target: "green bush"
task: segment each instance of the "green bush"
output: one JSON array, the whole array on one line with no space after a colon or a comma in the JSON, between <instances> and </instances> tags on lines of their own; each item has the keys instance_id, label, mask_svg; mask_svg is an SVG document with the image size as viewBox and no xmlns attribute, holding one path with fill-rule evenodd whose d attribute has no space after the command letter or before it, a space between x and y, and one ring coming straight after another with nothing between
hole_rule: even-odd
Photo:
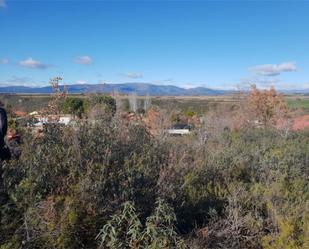
<instances>
[{"instance_id":1,"label":"green bush","mask_svg":"<svg viewBox=\"0 0 309 249\"><path fill-rule=\"evenodd\" d=\"M85 100L81 98L73 97L69 97L68 99L67 97L62 105L62 111L65 113L76 115L77 117L81 118L82 116L85 112Z\"/></svg>"},{"instance_id":2,"label":"green bush","mask_svg":"<svg viewBox=\"0 0 309 249\"><path fill-rule=\"evenodd\" d=\"M140 248L140 249L163 248L185 248L184 242L180 239L175 231L174 222L176 222L176 217L172 209L163 201L160 199L156 202L156 206L153 214L147 218L145 226L143 226L137 214L133 204L127 201L124 205L123 210L120 214L113 215L109 221L103 227L97 237L101 240L100 248L105 248L118 249L116 248L131 249Z\"/></svg>"},{"instance_id":3,"label":"green bush","mask_svg":"<svg viewBox=\"0 0 309 249\"><path fill-rule=\"evenodd\" d=\"M231 131L225 131L217 136L210 136L204 143L200 143L197 135L186 137L156 137L150 134L143 125L127 124L113 116L98 122L83 122L73 127L47 126L43 136L36 136L26 130L22 131L21 158L2 163L0 183L0 248L98 248L101 244L101 248L177 248L249 248L255 249L264 248L308 248L308 238L309 168L309 135L308 131L290 133L286 138L274 129L258 129Z\"/></svg>"}]
</instances>

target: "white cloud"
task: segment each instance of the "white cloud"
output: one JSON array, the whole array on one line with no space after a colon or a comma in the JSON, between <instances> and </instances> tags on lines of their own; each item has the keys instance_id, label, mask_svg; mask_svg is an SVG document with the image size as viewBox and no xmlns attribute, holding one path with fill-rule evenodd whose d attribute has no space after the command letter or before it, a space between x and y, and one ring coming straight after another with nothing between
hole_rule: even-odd
<instances>
[{"instance_id":1,"label":"white cloud","mask_svg":"<svg viewBox=\"0 0 309 249\"><path fill-rule=\"evenodd\" d=\"M24 77L12 76L11 78L7 80L8 83L15 84L15 85L18 84L22 85L28 82L30 82L33 80L29 77Z\"/></svg>"},{"instance_id":2,"label":"white cloud","mask_svg":"<svg viewBox=\"0 0 309 249\"><path fill-rule=\"evenodd\" d=\"M281 82L279 86L278 85L278 89L284 90L308 90L309 88L309 83L287 83ZM309 91L305 91L307 92Z\"/></svg>"},{"instance_id":3,"label":"white cloud","mask_svg":"<svg viewBox=\"0 0 309 249\"><path fill-rule=\"evenodd\" d=\"M190 83L184 83L179 86L186 89L193 89L191 88L201 87L201 85L200 84Z\"/></svg>"},{"instance_id":4,"label":"white cloud","mask_svg":"<svg viewBox=\"0 0 309 249\"><path fill-rule=\"evenodd\" d=\"M232 84L224 84L213 87L209 87L212 89L217 90L234 90L232 91L242 90L244 89L243 86L239 86L239 84L235 84L231 83Z\"/></svg>"},{"instance_id":5,"label":"white cloud","mask_svg":"<svg viewBox=\"0 0 309 249\"><path fill-rule=\"evenodd\" d=\"M142 73L134 72L130 72L126 73L123 73L121 74L122 76L127 78L134 79L143 78L143 74Z\"/></svg>"},{"instance_id":6,"label":"white cloud","mask_svg":"<svg viewBox=\"0 0 309 249\"><path fill-rule=\"evenodd\" d=\"M175 83L174 79L172 78L167 78L169 79L165 79L164 82L168 84L172 84Z\"/></svg>"},{"instance_id":7,"label":"white cloud","mask_svg":"<svg viewBox=\"0 0 309 249\"><path fill-rule=\"evenodd\" d=\"M78 64L87 65L89 65L93 63L93 59L89 56L79 56L75 58L74 62Z\"/></svg>"},{"instance_id":8,"label":"white cloud","mask_svg":"<svg viewBox=\"0 0 309 249\"><path fill-rule=\"evenodd\" d=\"M10 60L9 62L9 59L5 58L1 58L3 59L0 59L0 64L9 64Z\"/></svg>"},{"instance_id":9,"label":"white cloud","mask_svg":"<svg viewBox=\"0 0 309 249\"><path fill-rule=\"evenodd\" d=\"M28 59L18 62L19 65L23 67L35 69L45 69L51 66L46 64L45 64L39 61L32 59L34 58L29 57Z\"/></svg>"},{"instance_id":10,"label":"white cloud","mask_svg":"<svg viewBox=\"0 0 309 249\"><path fill-rule=\"evenodd\" d=\"M24 77L12 75L11 78L8 79L3 81L0 81L0 86L20 86L33 87L42 86L48 84L45 82L38 82L34 80L30 77Z\"/></svg>"},{"instance_id":11,"label":"white cloud","mask_svg":"<svg viewBox=\"0 0 309 249\"><path fill-rule=\"evenodd\" d=\"M252 78L244 78L240 79L240 84L243 85L249 85L247 86L255 85L260 88L268 88L277 84L281 82L280 80L276 78L258 77L254 77Z\"/></svg>"},{"instance_id":12,"label":"white cloud","mask_svg":"<svg viewBox=\"0 0 309 249\"><path fill-rule=\"evenodd\" d=\"M0 9L2 7L6 7L6 3L5 0L0 0Z\"/></svg>"},{"instance_id":13,"label":"white cloud","mask_svg":"<svg viewBox=\"0 0 309 249\"><path fill-rule=\"evenodd\" d=\"M299 83L301 82L295 83L296 82L292 83L285 82L277 78L259 77L254 77L252 78L242 78L237 86L237 89L245 90L249 90L250 88L253 84L257 86L257 88L262 89L270 89L271 87L275 87L275 89L280 90L301 90L308 89L309 87L309 83L305 82L306 83Z\"/></svg>"},{"instance_id":14,"label":"white cloud","mask_svg":"<svg viewBox=\"0 0 309 249\"><path fill-rule=\"evenodd\" d=\"M309 82L304 84L302 86L303 89L309 89Z\"/></svg>"},{"instance_id":15,"label":"white cloud","mask_svg":"<svg viewBox=\"0 0 309 249\"><path fill-rule=\"evenodd\" d=\"M100 80L99 79L98 84L113 84L118 83L120 82L109 80Z\"/></svg>"},{"instance_id":16,"label":"white cloud","mask_svg":"<svg viewBox=\"0 0 309 249\"><path fill-rule=\"evenodd\" d=\"M83 80L79 80L75 82L78 84L87 84L87 81Z\"/></svg>"},{"instance_id":17,"label":"white cloud","mask_svg":"<svg viewBox=\"0 0 309 249\"><path fill-rule=\"evenodd\" d=\"M297 67L295 63L293 62L284 62L286 63L276 64L271 64L259 65L251 68L251 70L255 72L257 74L263 76L275 76L279 75L284 72L293 72L297 71Z\"/></svg>"}]
</instances>

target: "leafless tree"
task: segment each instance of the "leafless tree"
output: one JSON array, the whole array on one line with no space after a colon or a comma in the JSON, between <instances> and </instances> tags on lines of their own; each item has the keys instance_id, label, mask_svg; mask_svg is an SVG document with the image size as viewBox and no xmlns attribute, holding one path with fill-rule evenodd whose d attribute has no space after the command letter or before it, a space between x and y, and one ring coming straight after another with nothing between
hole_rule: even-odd
<instances>
[{"instance_id":1,"label":"leafless tree","mask_svg":"<svg viewBox=\"0 0 309 249\"><path fill-rule=\"evenodd\" d=\"M144 110L146 111L150 108L151 104L151 99L149 95L150 94L147 94L144 101Z\"/></svg>"},{"instance_id":2,"label":"leafless tree","mask_svg":"<svg viewBox=\"0 0 309 249\"><path fill-rule=\"evenodd\" d=\"M129 96L129 100L130 110L134 112L136 112L138 108L137 100L137 96L135 92L131 93Z\"/></svg>"}]
</instances>

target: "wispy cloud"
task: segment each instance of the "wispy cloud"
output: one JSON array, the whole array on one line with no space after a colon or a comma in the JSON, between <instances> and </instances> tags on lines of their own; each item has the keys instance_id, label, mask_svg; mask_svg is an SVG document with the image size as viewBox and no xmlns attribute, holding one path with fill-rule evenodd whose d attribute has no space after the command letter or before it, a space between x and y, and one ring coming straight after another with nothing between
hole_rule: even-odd
<instances>
[{"instance_id":1,"label":"wispy cloud","mask_svg":"<svg viewBox=\"0 0 309 249\"><path fill-rule=\"evenodd\" d=\"M0 9L2 7L6 7L6 3L5 0L0 0Z\"/></svg>"},{"instance_id":2,"label":"wispy cloud","mask_svg":"<svg viewBox=\"0 0 309 249\"><path fill-rule=\"evenodd\" d=\"M9 59L5 58L1 58L3 59L0 59L0 64L9 64L10 63Z\"/></svg>"},{"instance_id":3,"label":"wispy cloud","mask_svg":"<svg viewBox=\"0 0 309 249\"><path fill-rule=\"evenodd\" d=\"M269 64L259 65L251 68L252 71L259 75L264 76L277 76L284 72L293 72L297 71L297 68L296 63L292 62L284 62L286 63L276 64Z\"/></svg>"},{"instance_id":4,"label":"wispy cloud","mask_svg":"<svg viewBox=\"0 0 309 249\"><path fill-rule=\"evenodd\" d=\"M78 64L87 65L89 65L93 63L93 59L89 56L85 55L87 56L79 56L74 59L74 62Z\"/></svg>"},{"instance_id":5,"label":"wispy cloud","mask_svg":"<svg viewBox=\"0 0 309 249\"><path fill-rule=\"evenodd\" d=\"M186 89L190 89L198 87L204 87L200 84L196 83L192 83L188 82L190 83L183 83L179 86Z\"/></svg>"},{"instance_id":6,"label":"wispy cloud","mask_svg":"<svg viewBox=\"0 0 309 249\"><path fill-rule=\"evenodd\" d=\"M134 79L143 78L143 74L142 73L134 72L129 72L127 73L122 73L121 75L126 78Z\"/></svg>"},{"instance_id":7,"label":"wispy cloud","mask_svg":"<svg viewBox=\"0 0 309 249\"><path fill-rule=\"evenodd\" d=\"M252 85L256 85L259 89L268 89L272 87L274 87L279 90L293 90L298 89L296 90L308 89L309 87L309 86L308 82L303 83L299 82L290 83L282 81L282 80L277 78L261 77L254 77L250 78L242 78L239 83L236 88L238 89L245 90L249 90Z\"/></svg>"},{"instance_id":8,"label":"wispy cloud","mask_svg":"<svg viewBox=\"0 0 309 249\"><path fill-rule=\"evenodd\" d=\"M50 67L50 65L43 63L39 61L32 59L34 58L29 57L28 59L20 61L18 63L20 66L33 69L45 69L49 67Z\"/></svg>"},{"instance_id":9,"label":"wispy cloud","mask_svg":"<svg viewBox=\"0 0 309 249\"><path fill-rule=\"evenodd\" d=\"M0 81L0 86L20 86L33 87L42 86L48 84L45 82L38 82L34 80L30 77L25 77L12 75L11 78L8 79L3 81Z\"/></svg>"},{"instance_id":10,"label":"wispy cloud","mask_svg":"<svg viewBox=\"0 0 309 249\"><path fill-rule=\"evenodd\" d=\"M169 78L162 81L167 84L171 84L175 83L175 82L173 78Z\"/></svg>"},{"instance_id":11,"label":"wispy cloud","mask_svg":"<svg viewBox=\"0 0 309 249\"><path fill-rule=\"evenodd\" d=\"M309 89L309 82L302 84L302 88L305 89Z\"/></svg>"},{"instance_id":12,"label":"wispy cloud","mask_svg":"<svg viewBox=\"0 0 309 249\"><path fill-rule=\"evenodd\" d=\"M29 77L25 77L13 76L11 78L7 80L7 82L15 85L17 84L21 84L22 85L28 82L32 81L33 80Z\"/></svg>"},{"instance_id":13,"label":"wispy cloud","mask_svg":"<svg viewBox=\"0 0 309 249\"><path fill-rule=\"evenodd\" d=\"M85 80L79 80L75 82L78 84L87 84L87 81Z\"/></svg>"},{"instance_id":14,"label":"wispy cloud","mask_svg":"<svg viewBox=\"0 0 309 249\"><path fill-rule=\"evenodd\" d=\"M249 85L247 86L255 85L260 88L268 88L273 86L277 86L275 85L281 82L278 78L256 77L253 77L251 78L241 78L240 80L240 84L243 85Z\"/></svg>"}]
</instances>

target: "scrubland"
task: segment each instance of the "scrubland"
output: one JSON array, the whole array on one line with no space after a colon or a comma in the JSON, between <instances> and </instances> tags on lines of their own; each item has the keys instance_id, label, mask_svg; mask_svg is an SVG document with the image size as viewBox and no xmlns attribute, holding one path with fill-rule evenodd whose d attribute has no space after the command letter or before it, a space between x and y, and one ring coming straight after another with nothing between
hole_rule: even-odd
<instances>
[{"instance_id":1,"label":"scrubland","mask_svg":"<svg viewBox=\"0 0 309 249\"><path fill-rule=\"evenodd\" d=\"M152 100L159 121L156 129L161 131L154 135L143 122L129 122L112 108L106 108L95 117L96 123L78 118L75 126L48 125L41 136L35 134L28 128L18 128L23 140L19 146L22 152L20 158L2 162L0 192L1 198L0 249L31 248L80 248L141 249L170 248L217 249L221 248L242 249L288 249L309 248L309 130L290 130L288 125L277 128L276 120L289 120L292 111L286 105L284 100L274 92L260 92L254 89L250 96L227 107L223 106L208 110L204 118L188 136L170 137L163 131L173 122L184 121L183 115L194 117L200 111L189 109L173 113L165 110L156 103L165 99ZM87 107L91 109L91 100ZM96 103L95 110L99 107Z\"/></svg>"}]
</instances>

